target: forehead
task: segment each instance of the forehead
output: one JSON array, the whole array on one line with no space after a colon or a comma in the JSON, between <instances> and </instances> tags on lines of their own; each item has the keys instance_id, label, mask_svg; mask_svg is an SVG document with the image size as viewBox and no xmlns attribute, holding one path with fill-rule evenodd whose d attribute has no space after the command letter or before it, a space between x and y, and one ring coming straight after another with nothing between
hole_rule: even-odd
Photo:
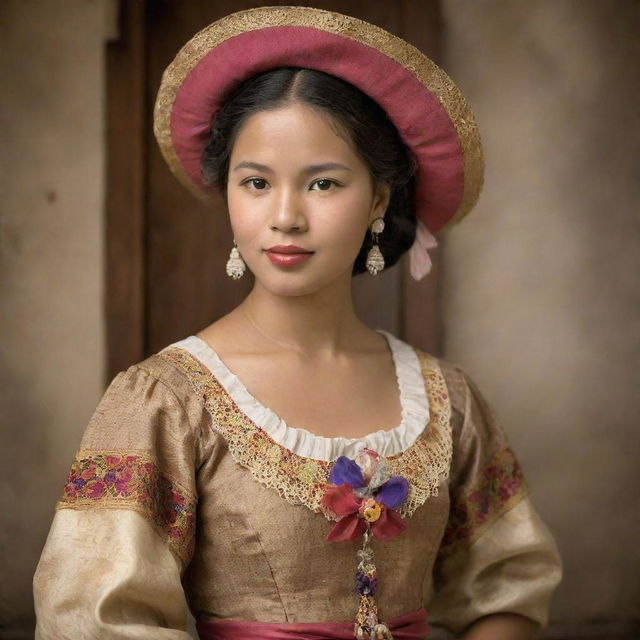
<instances>
[{"instance_id":1,"label":"forehead","mask_svg":"<svg viewBox=\"0 0 640 640\"><path fill-rule=\"evenodd\" d=\"M299 103L293 103L274 109L260 111L249 116L241 126L236 136L232 151L232 157L249 155L254 156L260 155L282 160L294 161L298 158L308 159L310 154L337 156L352 162L361 162L354 149L349 135L330 114Z\"/></svg>"}]
</instances>

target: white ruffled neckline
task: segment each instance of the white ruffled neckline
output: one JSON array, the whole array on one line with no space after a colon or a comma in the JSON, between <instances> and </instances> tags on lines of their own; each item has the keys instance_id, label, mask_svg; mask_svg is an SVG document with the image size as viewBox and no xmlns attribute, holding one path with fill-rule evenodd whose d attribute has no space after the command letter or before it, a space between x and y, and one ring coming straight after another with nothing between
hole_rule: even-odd
<instances>
[{"instance_id":1,"label":"white ruffled neckline","mask_svg":"<svg viewBox=\"0 0 640 640\"><path fill-rule=\"evenodd\" d=\"M226 365L211 346L198 336L192 335L167 347L176 347L184 349L208 368L243 413L280 445L300 456L330 462L342 455L353 457L364 448L369 448L386 457L395 455L404 451L415 442L430 421L429 403L419 360L413 347L384 330L375 329L386 338L393 358L402 411L401 423L388 431L381 429L358 438L328 437L317 435L303 428L290 426L272 410L261 403L250 393L242 382Z\"/></svg>"}]
</instances>

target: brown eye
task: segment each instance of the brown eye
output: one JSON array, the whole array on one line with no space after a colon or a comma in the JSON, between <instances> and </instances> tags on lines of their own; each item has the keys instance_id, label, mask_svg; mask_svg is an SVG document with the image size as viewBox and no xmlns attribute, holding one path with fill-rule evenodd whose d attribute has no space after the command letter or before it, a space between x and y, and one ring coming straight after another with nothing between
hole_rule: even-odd
<instances>
[{"instance_id":1,"label":"brown eye","mask_svg":"<svg viewBox=\"0 0 640 640\"><path fill-rule=\"evenodd\" d=\"M317 190L325 191L330 190L333 185L338 186L334 181L327 179L321 179L314 182L312 186L317 185L318 189Z\"/></svg>"},{"instance_id":2,"label":"brown eye","mask_svg":"<svg viewBox=\"0 0 640 640\"><path fill-rule=\"evenodd\" d=\"M252 178L243 183L243 184L247 185L251 185L251 190L264 190L267 184L265 179L257 178Z\"/></svg>"}]
</instances>

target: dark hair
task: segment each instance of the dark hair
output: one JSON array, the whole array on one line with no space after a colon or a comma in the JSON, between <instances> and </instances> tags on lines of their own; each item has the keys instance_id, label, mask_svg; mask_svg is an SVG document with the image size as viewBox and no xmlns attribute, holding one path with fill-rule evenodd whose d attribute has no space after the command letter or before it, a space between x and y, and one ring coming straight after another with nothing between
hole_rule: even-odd
<instances>
[{"instance_id":1,"label":"dark hair","mask_svg":"<svg viewBox=\"0 0 640 640\"><path fill-rule=\"evenodd\" d=\"M385 112L374 100L346 81L320 71L293 67L284 67L263 72L248 79L231 94L213 119L210 140L201 157L201 169L204 182L217 187L226 199L226 192L230 157L235 139L244 121L256 112L278 108L288 103L299 102L328 113L350 136L355 148L368 166L374 181L388 184L391 190L390 201L385 216L385 228L378 241L387 267L395 264L399 258L414 242L416 233L415 207L414 202L416 161ZM365 260L372 243L372 234L367 230L353 268L353 275L366 271Z\"/></svg>"}]
</instances>

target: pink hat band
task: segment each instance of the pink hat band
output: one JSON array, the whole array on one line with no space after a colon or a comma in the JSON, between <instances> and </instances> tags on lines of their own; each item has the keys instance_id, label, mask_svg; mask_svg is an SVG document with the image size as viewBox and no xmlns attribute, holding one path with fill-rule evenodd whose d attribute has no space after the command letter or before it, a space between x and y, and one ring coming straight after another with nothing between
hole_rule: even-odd
<instances>
[{"instance_id":1,"label":"pink hat band","mask_svg":"<svg viewBox=\"0 0 640 640\"><path fill-rule=\"evenodd\" d=\"M172 170L187 187L201 197L209 196L213 188L204 184L200 170L200 159L209 139L212 119L233 89L253 75L277 67L300 67L320 70L349 82L371 97L384 109L417 160L415 208L417 219L430 234L463 217L475 204L482 186L483 164L479 134L472 112L452 80L419 50L380 28L349 16L305 7L264 7L231 14L200 31L184 46L164 74L155 107L155 133L164 156Z\"/></svg>"}]
</instances>

